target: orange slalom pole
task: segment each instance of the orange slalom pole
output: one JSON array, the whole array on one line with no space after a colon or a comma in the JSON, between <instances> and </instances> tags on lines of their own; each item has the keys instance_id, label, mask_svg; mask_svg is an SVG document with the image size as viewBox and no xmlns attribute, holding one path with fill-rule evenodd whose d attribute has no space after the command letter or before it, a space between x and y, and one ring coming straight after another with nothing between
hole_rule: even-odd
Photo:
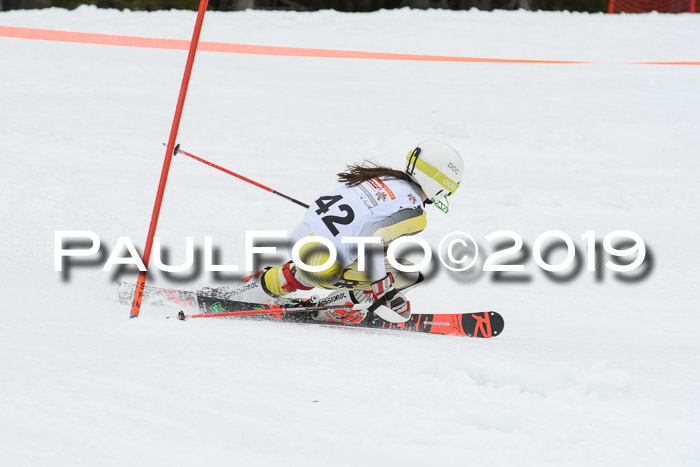
<instances>
[{"instance_id":1,"label":"orange slalom pole","mask_svg":"<svg viewBox=\"0 0 700 467\"><path fill-rule=\"evenodd\" d=\"M149 261L163 197L178 131L187 91L196 53L204 17L208 4L208 0L200 0L198 12L185 69L166 152L156 197L143 256L143 263L146 269L148 268ZM135 318L139 316L140 309L147 276L147 270L139 272L131 309L130 318Z\"/></svg>"}]
</instances>

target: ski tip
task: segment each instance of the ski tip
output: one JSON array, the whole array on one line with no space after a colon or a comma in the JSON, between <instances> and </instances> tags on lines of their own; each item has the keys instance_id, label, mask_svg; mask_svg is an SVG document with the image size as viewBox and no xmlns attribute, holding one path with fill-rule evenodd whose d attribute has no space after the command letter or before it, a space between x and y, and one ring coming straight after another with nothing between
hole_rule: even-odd
<instances>
[{"instance_id":1,"label":"ski tip","mask_svg":"<svg viewBox=\"0 0 700 467\"><path fill-rule=\"evenodd\" d=\"M488 312L491 323L492 332L492 336L494 337L502 334L505 326L504 318L498 313L494 311L490 311Z\"/></svg>"}]
</instances>

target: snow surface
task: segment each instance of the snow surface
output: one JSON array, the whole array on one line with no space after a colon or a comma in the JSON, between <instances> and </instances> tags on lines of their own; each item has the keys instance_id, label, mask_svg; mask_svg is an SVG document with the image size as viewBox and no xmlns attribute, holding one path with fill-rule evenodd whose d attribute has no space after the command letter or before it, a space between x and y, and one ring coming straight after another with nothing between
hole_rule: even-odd
<instances>
[{"instance_id":1,"label":"snow surface","mask_svg":"<svg viewBox=\"0 0 700 467\"><path fill-rule=\"evenodd\" d=\"M467 230L486 248L485 235L501 228L518 231L529 245L544 230L563 229L582 247L581 233L629 229L641 235L653 253L654 267L646 280L627 284L606 270L601 281L585 270L565 284L546 278L530 259L525 263L530 283L495 283L490 275L454 277L441 267L410 297L416 311L496 309L506 317L506 332L496 339L483 340L228 320L175 321L162 319L177 310L145 306L139 320L127 320L128 308L117 303L111 275L94 266L73 269L68 280L53 270L54 230L94 230L110 248L123 235L143 245L187 52L99 46L0 38L0 194L2 319L0 327L0 464L7 466L38 465L447 465L698 465L700 425L699 265L700 67L608 65L518 65L342 60L201 53L197 58L178 141L188 150L308 202L334 186L333 175L346 163L370 157L399 167L407 149L427 138L445 139L464 153L469 173L447 216L432 210L424 237L435 247L449 231ZM700 15L597 15L536 12L458 12L396 10L368 14L259 12L207 13L201 40L289 46L507 58L612 61L700 60ZM304 211L269 194L186 158L175 158L157 231L178 261L184 258L184 236L213 236L227 262L242 263L244 230L292 230ZM184 39L191 37L194 12L134 13L82 7L76 10L13 11L0 14L1 25ZM213 283L204 273L181 285L191 288ZM149 283L168 283L159 273Z\"/></svg>"}]
</instances>

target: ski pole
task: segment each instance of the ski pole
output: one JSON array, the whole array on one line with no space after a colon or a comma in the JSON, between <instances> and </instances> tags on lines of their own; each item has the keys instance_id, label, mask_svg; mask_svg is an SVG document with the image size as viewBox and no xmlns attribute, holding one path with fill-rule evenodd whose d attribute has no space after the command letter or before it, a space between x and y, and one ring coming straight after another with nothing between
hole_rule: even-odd
<instances>
[{"instance_id":1,"label":"ski pole","mask_svg":"<svg viewBox=\"0 0 700 467\"><path fill-rule=\"evenodd\" d=\"M287 308L283 307L274 307L262 309L243 310L227 312L199 313L199 314L186 315L183 310L178 313L177 318L181 320L185 320L191 318L208 318L227 317L274 314L283 313L293 313L345 309L349 310L352 309L352 305L338 305L334 306L314 306Z\"/></svg>"},{"instance_id":2,"label":"ski pole","mask_svg":"<svg viewBox=\"0 0 700 467\"><path fill-rule=\"evenodd\" d=\"M309 205L289 196L275 190L260 183L241 175L227 169L211 162L201 158L181 149L179 144L175 147L173 155L182 154L212 167L263 189L290 201L305 208L309 208Z\"/></svg>"}]
</instances>

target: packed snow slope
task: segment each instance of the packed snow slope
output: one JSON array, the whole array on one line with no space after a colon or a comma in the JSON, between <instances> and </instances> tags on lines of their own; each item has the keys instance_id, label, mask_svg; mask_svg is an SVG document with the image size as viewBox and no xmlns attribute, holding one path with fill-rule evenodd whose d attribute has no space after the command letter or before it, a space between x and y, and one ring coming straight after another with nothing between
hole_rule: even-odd
<instances>
[{"instance_id":1,"label":"packed snow slope","mask_svg":"<svg viewBox=\"0 0 700 467\"><path fill-rule=\"evenodd\" d=\"M605 268L599 277L584 269L561 283L543 275L529 254L520 258L529 282L494 282L493 273L454 275L441 266L429 269L429 282L409 295L417 312L497 310L507 318L504 335L488 340L364 331L237 320L165 320L177 310L145 306L140 319L128 320L128 307L117 303L112 273L99 271L105 258L62 274L54 271L54 230L92 230L109 249L124 235L143 246L187 52L0 38L0 290L0 463L5 466L180 465L398 466L527 465L698 465L700 426L699 220L700 68L687 66L589 65L516 65L347 60L201 53L197 57L178 140L183 148L307 202L335 186L334 175L347 163L369 158L400 168L406 151L429 137L447 141L463 153L469 171L446 216L431 208L424 238L435 248L447 232L468 231L488 253L494 250L484 236L501 229L517 231L530 247L540 233L557 228L574 238L585 264L584 232L634 231L644 239L654 260L645 279L627 283ZM700 60L700 15L598 15L532 12L461 12L397 10L369 14L256 12L206 13L202 41L441 55L615 62ZM184 236L212 237L222 251L222 262L243 264L245 230L290 230L301 220L303 209L187 158L173 161L158 229L174 263L184 260ZM140 13L83 8L0 13L0 25L189 40L195 18L193 12ZM196 274L176 285L192 288L215 283L211 274ZM175 283L154 271L151 284Z\"/></svg>"}]
</instances>

